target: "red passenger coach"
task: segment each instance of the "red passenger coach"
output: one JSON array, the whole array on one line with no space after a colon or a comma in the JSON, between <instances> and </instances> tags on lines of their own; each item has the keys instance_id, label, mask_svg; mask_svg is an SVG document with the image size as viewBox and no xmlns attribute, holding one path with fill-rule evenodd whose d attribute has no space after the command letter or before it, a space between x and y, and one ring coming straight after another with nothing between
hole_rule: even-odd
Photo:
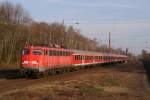
<instances>
[{"instance_id":1,"label":"red passenger coach","mask_svg":"<svg viewBox=\"0 0 150 100\"><path fill-rule=\"evenodd\" d=\"M25 75L29 76L37 74L47 72L52 69L54 69L74 67L90 65L105 63L109 63L126 62L128 59L128 57L124 55L109 54L105 53L94 52L75 50L70 50L62 48L47 47L35 46L29 46L24 48L22 53L21 68L21 72Z\"/></svg>"}]
</instances>

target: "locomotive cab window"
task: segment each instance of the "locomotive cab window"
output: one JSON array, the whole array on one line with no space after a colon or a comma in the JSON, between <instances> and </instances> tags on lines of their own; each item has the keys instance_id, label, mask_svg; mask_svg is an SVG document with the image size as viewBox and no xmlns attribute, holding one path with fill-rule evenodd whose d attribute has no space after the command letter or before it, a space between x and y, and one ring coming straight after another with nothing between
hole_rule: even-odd
<instances>
[{"instance_id":1,"label":"locomotive cab window","mask_svg":"<svg viewBox=\"0 0 150 100\"><path fill-rule=\"evenodd\" d=\"M24 49L22 53L24 55L28 55L30 52L30 50L28 49Z\"/></svg>"},{"instance_id":2,"label":"locomotive cab window","mask_svg":"<svg viewBox=\"0 0 150 100\"><path fill-rule=\"evenodd\" d=\"M33 50L33 54L36 55L42 55L42 50Z\"/></svg>"}]
</instances>

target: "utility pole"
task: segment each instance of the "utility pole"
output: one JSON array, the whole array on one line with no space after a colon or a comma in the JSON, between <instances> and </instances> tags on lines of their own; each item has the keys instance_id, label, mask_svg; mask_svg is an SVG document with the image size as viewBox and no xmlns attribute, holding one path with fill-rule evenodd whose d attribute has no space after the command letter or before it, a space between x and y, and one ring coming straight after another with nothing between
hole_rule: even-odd
<instances>
[{"instance_id":1,"label":"utility pole","mask_svg":"<svg viewBox=\"0 0 150 100\"><path fill-rule=\"evenodd\" d=\"M128 48L126 48L126 56L128 53Z\"/></svg>"},{"instance_id":2,"label":"utility pole","mask_svg":"<svg viewBox=\"0 0 150 100\"><path fill-rule=\"evenodd\" d=\"M63 18L62 24L64 25L64 20Z\"/></svg>"},{"instance_id":3,"label":"utility pole","mask_svg":"<svg viewBox=\"0 0 150 100\"><path fill-rule=\"evenodd\" d=\"M109 31L109 52L111 52L111 33Z\"/></svg>"}]
</instances>

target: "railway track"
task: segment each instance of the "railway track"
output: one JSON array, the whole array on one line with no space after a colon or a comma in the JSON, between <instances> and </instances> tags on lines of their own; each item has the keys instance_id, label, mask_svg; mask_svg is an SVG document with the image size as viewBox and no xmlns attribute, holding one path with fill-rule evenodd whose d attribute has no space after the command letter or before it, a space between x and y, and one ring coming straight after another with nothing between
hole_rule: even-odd
<instances>
[{"instance_id":1,"label":"railway track","mask_svg":"<svg viewBox=\"0 0 150 100\"><path fill-rule=\"evenodd\" d=\"M81 70L76 71L65 74L66 73L62 74L59 74L51 76L45 78L35 79L31 79L23 78L17 79L3 80L0 82L0 95L1 95L6 92L9 91L16 89L19 89L27 87L27 86L39 84L46 82L51 82L61 80L63 80L63 78L68 76L68 75L70 76L75 73L80 73L85 69L81 69ZM88 72L88 69L87 70Z\"/></svg>"},{"instance_id":2,"label":"railway track","mask_svg":"<svg viewBox=\"0 0 150 100\"><path fill-rule=\"evenodd\" d=\"M10 90L16 89L20 87L24 84L24 86L27 81L28 83L27 79L17 79L15 80L6 80L0 83L0 94L4 93Z\"/></svg>"}]
</instances>

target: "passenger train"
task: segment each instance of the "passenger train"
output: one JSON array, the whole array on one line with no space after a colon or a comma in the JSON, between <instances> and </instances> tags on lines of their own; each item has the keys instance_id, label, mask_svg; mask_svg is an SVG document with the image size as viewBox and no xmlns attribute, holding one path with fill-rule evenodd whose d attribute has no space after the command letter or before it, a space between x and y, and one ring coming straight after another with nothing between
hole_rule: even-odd
<instances>
[{"instance_id":1,"label":"passenger train","mask_svg":"<svg viewBox=\"0 0 150 100\"><path fill-rule=\"evenodd\" d=\"M21 73L24 75L28 76L39 75L47 73L52 70L55 69L72 68L77 68L83 66L99 64L115 63L124 62L128 61L128 56L124 55L113 54L107 53L94 52L77 50L71 50L63 48L48 47L38 46L27 46L26 48L25 46L22 52L21 63Z\"/></svg>"}]
</instances>

